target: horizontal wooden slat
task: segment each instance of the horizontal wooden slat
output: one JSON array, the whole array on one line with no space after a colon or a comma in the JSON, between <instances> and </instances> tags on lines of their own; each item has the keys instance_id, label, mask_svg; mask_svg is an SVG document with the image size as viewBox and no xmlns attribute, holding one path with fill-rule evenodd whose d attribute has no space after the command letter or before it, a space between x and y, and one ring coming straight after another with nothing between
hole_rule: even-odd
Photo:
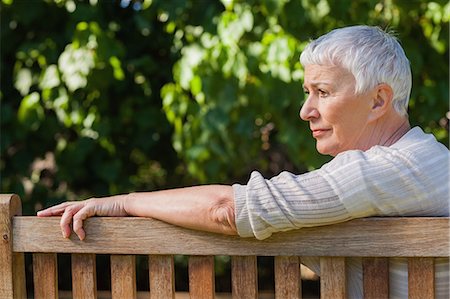
<instances>
[{"instance_id":1,"label":"horizontal wooden slat","mask_svg":"<svg viewBox=\"0 0 450 299\"><path fill-rule=\"evenodd\" d=\"M154 219L134 217L93 217L85 221L86 239L82 242L73 233L69 239L62 238L59 223L60 217L45 218L16 216L13 220L13 252L46 252L136 254L175 254L198 255L227 255L294 256L369 256L376 257L388 255L392 257L408 256L439 257L449 256L449 218L418 218L366 218L333 225L303 229L275 234L270 238L260 241L253 238L241 238L180 228Z\"/></svg>"}]
</instances>

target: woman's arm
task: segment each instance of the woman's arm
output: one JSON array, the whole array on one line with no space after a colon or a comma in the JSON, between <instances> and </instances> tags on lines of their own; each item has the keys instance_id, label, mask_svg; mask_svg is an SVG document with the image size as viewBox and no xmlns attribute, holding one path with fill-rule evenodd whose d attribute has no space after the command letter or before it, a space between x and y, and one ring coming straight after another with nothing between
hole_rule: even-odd
<instances>
[{"instance_id":1,"label":"woman's arm","mask_svg":"<svg viewBox=\"0 0 450 299\"><path fill-rule=\"evenodd\" d=\"M99 198L94 198L83 201L66 202L38 212L38 217L55 216L62 215L60 223L62 233L65 238L69 237L71 232L70 225L73 221L73 230L82 241L85 237L85 232L83 228L83 219L94 216L139 216L155 218L172 224L188 228L232 235L237 235L234 213L234 194L231 186L219 185L207 185L151 192L143 192Z\"/></svg>"}]
</instances>

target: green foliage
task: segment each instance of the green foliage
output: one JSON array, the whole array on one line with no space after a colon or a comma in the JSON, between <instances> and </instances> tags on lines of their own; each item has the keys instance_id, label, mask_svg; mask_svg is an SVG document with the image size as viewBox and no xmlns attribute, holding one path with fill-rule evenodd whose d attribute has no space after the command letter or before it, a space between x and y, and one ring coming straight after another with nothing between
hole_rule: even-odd
<instances>
[{"instance_id":1,"label":"green foliage","mask_svg":"<svg viewBox=\"0 0 450 299\"><path fill-rule=\"evenodd\" d=\"M161 110L159 91L162 85L171 80L171 68L178 54L170 52L171 36L166 33L163 25L157 18L158 10L137 11L130 7L121 7L120 3L57 1L16 1L9 4L3 1L2 14L2 46L1 173L2 191L19 193L25 200L25 213L33 213L36 208L63 200L143 189L161 188L180 180L181 175L174 171L179 164L171 145L171 128Z\"/></svg>"},{"instance_id":2,"label":"green foliage","mask_svg":"<svg viewBox=\"0 0 450 299\"><path fill-rule=\"evenodd\" d=\"M269 176L284 170L301 172L318 167L330 158L318 155L306 124L299 120L298 113L304 96L301 87L303 74L298 57L308 41L334 28L354 24L366 24L392 28L397 32L411 62L414 80L410 108L411 122L433 132L443 144L448 140L448 58L450 6L447 1L308 0L212 1L201 0L89 1L56 0L28 1L2 0L1 19L1 160L0 164L2 192L16 192L25 199L25 213L33 213L37 208L64 200L139 190L148 190L196 183L245 181L250 171L256 168Z\"/></svg>"},{"instance_id":3,"label":"green foliage","mask_svg":"<svg viewBox=\"0 0 450 299\"><path fill-rule=\"evenodd\" d=\"M362 23L397 28L407 52L411 57L415 81L415 88L411 101L412 123L421 125L432 132L443 142L448 139L448 127L445 113L448 108L448 64L446 60L448 53L448 32L449 4L401 1L305 1L224 1L225 10L210 22L217 25L206 31L203 26L178 28L180 49L181 56L173 68L174 83L165 84L161 92L164 109L168 119L174 127L174 147L187 164L190 173L205 182L243 176L253 167L272 174L280 169L268 162L278 157L277 163L289 161L295 169L303 170L318 167L325 160L316 154L307 129L297 118L297 112L303 99L300 86L304 75L297 60L309 37L315 37L338 26Z\"/></svg>"},{"instance_id":4,"label":"green foliage","mask_svg":"<svg viewBox=\"0 0 450 299\"><path fill-rule=\"evenodd\" d=\"M304 97L302 90L303 72L298 61L300 53L308 41L334 28L354 24L378 25L396 30L411 61L414 81L410 107L411 122L435 134L443 144L448 141L448 59L450 4L442 0L251 0L245 1L221 0L113 0L109 1L87 0L1 0L1 10L0 153L1 191L19 194L24 201L24 214L34 214L36 209L62 201L139 190L149 190L206 182L245 182L251 170L258 169L269 177L283 170L302 172L319 166L330 158L318 155L307 124L299 120L298 112ZM229 257L217 257L216 273L228 278ZM176 257L177 266L186 270L186 257ZM140 269L147 263L138 262ZM222 285L217 291L226 291Z\"/></svg>"}]
</instances>

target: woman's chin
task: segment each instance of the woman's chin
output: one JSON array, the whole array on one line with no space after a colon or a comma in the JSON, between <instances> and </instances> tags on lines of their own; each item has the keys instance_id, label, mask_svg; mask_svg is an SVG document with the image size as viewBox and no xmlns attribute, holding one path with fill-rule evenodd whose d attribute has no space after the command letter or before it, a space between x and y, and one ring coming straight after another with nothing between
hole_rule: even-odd
<instances>
[{"instance_id":1,"label":"woman's chin","mask_svg":"<svg viewBox=\"0 0 450 299\"><path fill-rule=\"evenodd\" d=\"M326 155L333 156L333 157L337 155L336 149L332 147L326 145L320 144L320 142L319 141L316 145L316 148L319 153L323 155Z\"/></svg>"}]
</instances>

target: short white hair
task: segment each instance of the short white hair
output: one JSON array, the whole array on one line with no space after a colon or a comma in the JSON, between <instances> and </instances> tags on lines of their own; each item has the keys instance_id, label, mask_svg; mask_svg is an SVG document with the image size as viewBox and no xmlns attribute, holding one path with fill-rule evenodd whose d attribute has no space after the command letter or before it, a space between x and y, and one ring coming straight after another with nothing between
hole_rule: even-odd
<instances>
[{"instance_id":1,"label":"short white hair","mask_svg":"<svg viewBox=\"0 0 450 299\"><path fill-rule=\"evenodd\" d=\"M311 64L324 65L335 65L343 67L352 73L356 81L355 92L359 94L368 90L381 83L386 83L393 89L393 107L401 116L406 116L412 83L412 78L409 60L407 58L403 49L396 38L390 33L383 31L380 27L364 26L360 26L353 26L336 29L310 42L300 56L300 62L304 67Z\"/></svg>"}]
</instances>

